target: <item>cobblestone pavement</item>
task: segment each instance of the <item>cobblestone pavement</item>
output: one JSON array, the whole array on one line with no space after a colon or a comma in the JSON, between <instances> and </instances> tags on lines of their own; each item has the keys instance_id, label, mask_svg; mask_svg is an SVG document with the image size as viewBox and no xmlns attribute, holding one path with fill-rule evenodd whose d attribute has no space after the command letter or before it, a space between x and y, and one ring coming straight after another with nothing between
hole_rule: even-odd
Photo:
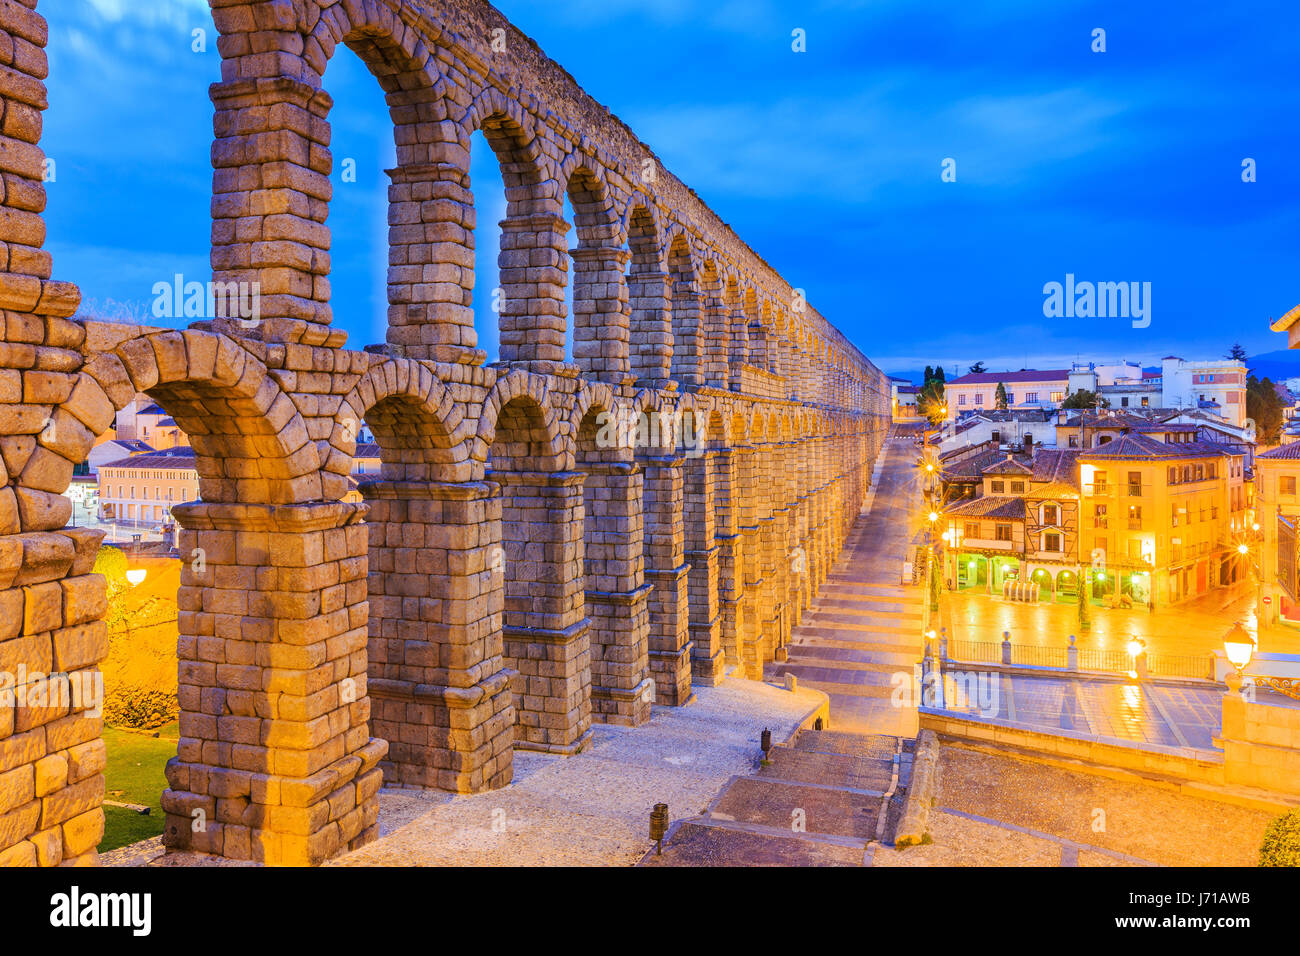
<instances>
[{"instance_id":1,"label":"cobblestone pavement","mask_svg":"<svg viewBox=\"0 0 1300 956\"><path fill-rule=\"evenodd\" d=\"M873 476L871 492L815 605L792 635L787 663L769 665L769 672L779 677L788 673L828 694L831 701L831 728L868 734L914 737L918 730L915 706L893 707L891 698L899 673L910 675L921 654L922 588L899 584L915 520L914 505L919 499L919 476L913 466L918 456L915 444L903 439L887 440Z\"/></svg>"},{"instance_id":2,"label":"cobblestone pavement","mask_svg":"<svg viewBox=\"0 0 1300 956\"><path fill-rule=\"evenodd\" d=\"M931 844L904 849L876 848L871 861L874 866L958 866L969 865L1066 866L1161 865L1172 866L1253 866L1257 863L1258 849L1272 813L1175 792L1152 781L1118 780L1004 755L946 745L941 748L936 803L930 819Z\"/></svg>"},{"instance_id":3,"label":"cobblestone pavement","mask_svg":"<svg viewBox=\"0 0 1300 956\"><path fill-rule=\"evenodd\" d=\"M335 861L335 865L446 865L497 866L550 865L631 865L642 857L648 847L649 810L658 802L668 803L673 820L701 813L732 776L749 772L757 764L761 729L771 728L775 740L785 739L826 698L805 688L795 694L760 682L729 679L716 688L695 687L696 702L682 708L656 707L651 721L636 730L596 724L592 749L569 758L522 751L515 752L515 781L503 789L469 796L386 789L381 792L380 839Z\"/></svg>"},{"instance_id":4,"label":"cobblestone pavement","mask_svg":"<svg viewBox=\"0 0 1300 956\"><path fill-rule=\"evenodd\" d=\"M1014 675L954 668L952 688L945 695L945 710L1029 726L1049 732L1060 731L1116 742L1216 751L1212 739L1220 734L1224 688L1219 685L1164 684L1076 677ZM964 675L974 675L973 685Z\"/></svg>"}]
</instances>

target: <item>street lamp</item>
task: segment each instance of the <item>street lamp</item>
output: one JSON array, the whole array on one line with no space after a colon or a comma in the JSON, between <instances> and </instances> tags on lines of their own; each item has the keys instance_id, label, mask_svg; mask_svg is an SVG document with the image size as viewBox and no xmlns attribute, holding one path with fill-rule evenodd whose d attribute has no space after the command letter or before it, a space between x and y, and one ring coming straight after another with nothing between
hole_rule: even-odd
<instances>
[{"instance_id":1,"label":"street lamp","mask_svg":"<svg viewBox=\"0 0 1300 956\"><path fill-rule=\"evenodd\" d=\"M147 576L147 569L129 569L126 573L126 577L132 586L137 586L143 582Z\"/></svg>"},{"instance_id":2,"label":"street lamp","mask_svg":"<svg viewBox=\"0 0 1300 956\"><path fill-rule=\"evenodd\" d=\"M1227 677L1227 684L1230 691L1240 691L1243 685L1242 671L1250 662L1257 645L1256 639L1244 627L1240 622L1236 622L1223 639L1225 655L1234 669Z\"/></svg>"}]
</instances>

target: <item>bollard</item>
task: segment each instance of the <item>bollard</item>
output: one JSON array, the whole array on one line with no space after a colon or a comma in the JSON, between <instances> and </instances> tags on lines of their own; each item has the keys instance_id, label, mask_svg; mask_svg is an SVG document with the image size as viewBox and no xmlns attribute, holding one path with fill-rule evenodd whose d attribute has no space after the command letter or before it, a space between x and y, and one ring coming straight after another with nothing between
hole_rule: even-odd
<instances>
[{"instance_id":1,"label":"bollard","mask_svg":"<svg viewBox=\"0 0 1300 956\"><path fill-rule=\"evenodd\" d=\"M765 758L772 746L771 739L771 733L770 729L764 728L761 733L760 745Z\"/></svg>"},{"instance_id":2,"label":"bollard","mask_svg":"<svg viewBox=\"0 0 1300 956\"><path fill-rule=\"evenodd\" d=\"M797 691L798 683L796 675L789 673L784 674L785 689L793 693Z\"/></svg>"},{"instance_id":3,"label":"bollard","mask_svg":"<svg viewBox=\"0 0 1300 956\"><path fill-rule=\"evenodd\" d=\"M1012 662L1012 651L1009 631L1004 631L1001 648L1002 652L1002 664L1009 666Z\"/></svg>"},{"instance_id":4,"label":"bollard","mask_svg":"<svg viewBox=\"0 0 1300 956\"><path fill-rule=\"evenodd\" d=\"M650 839L656 843L656 855L661 855L662 842L667 830L669 815L668 805L664 803L656 803L653 808L650 817Z\"/></svg>"},{"instance_id":5,"label":"bollard","mask_svg":"<svg viewBox=\"0 0 1300 956\"><path fill-rule=\"evenodd\" d=\"M1069 646L1067 650L1067 668L1072 671L1078 671L1078 649L1076 645L1076 637L1072 633L1069 637Z\"/></svg>"}]
</instances>

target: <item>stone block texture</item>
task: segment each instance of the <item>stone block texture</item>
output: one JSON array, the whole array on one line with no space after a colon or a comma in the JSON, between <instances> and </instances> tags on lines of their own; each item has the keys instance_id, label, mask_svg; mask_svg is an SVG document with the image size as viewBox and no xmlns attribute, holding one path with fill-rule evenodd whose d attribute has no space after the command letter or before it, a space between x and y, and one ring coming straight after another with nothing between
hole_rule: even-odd
<instances>
[{"instance_id":1,"label":"stone block texture","mask_svg":"<svg viewBox=\"0 0 1300 956\"><path fill-rule=\"evenodd\" d=\"M91 572L101 535L69 526L71 470L140 392L161 404L194 444L200 500L178 506L181 745L167 769L166 846L266 864L313 865L374 838L381 784L476 792L510 783L516 747L572 755L589 741L593 720L634 726L732 672L759 678L817 592L857 513L890 420L887 378L539 48L480 0L211 0L223 63L213 113L212 280L257 285L261 314L254 322L220 309L180 331L79 320L77 286L56 280L44 240L45 23L34 0L5 0L0 7L0 672L9 682L51 672L92 685L106 651L104 580ZM331 322L329 213L333 171L326 67L341 45L365 61L387 98L398 148L390 189L387 341L355 349ZM68 695L0 706L0 865L94 864L103 826L105 744L94 708ZM506 191L499 291L474 287L475 198L468 177L470 137L481 131L502 165ZM344 502L362 421L382 448L383 472L361 486L363 502ZM473 324L473 295L499 297L501 362L488 367Z\"/></svg>"}]
</instances>

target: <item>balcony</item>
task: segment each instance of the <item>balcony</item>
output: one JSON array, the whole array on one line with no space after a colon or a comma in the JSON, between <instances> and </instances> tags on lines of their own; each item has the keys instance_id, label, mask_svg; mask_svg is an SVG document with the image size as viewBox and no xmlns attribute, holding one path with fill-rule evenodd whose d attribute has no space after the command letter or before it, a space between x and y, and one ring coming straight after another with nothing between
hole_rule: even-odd
<instances>
[{"instance_id":1,"label":"balcony","mask_svg":"<svg viewBox=\"0 0 1300 956\"><path fill-rule=\"evenodd\" d=\"M1083 485L1083 491L1084 495L1094 497L1112 497L1115 486L1104 483L1087 483Z\"/></svg>"}]
</instances>

